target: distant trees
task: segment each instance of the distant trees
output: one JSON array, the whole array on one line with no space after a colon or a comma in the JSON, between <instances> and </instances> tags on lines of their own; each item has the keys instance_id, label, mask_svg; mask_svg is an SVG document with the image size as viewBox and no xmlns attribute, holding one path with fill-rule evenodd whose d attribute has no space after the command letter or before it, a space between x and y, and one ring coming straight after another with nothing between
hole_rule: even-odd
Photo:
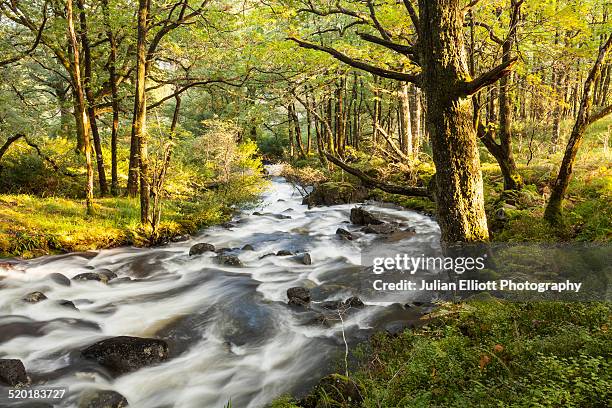
<instances>
[{"instance_id":1,"label":"distant trees","mask_svg":"<svg viewBox=\"0 0 612 408\"><path fill-rule=\"evenodd\" d=\"M600 47L597 58L588 75L584 84L578 112L572 129L558 174L552 186L551 193L545 212L545 218L553 224L558 224L562 222L562 201L567 191L577 153L582 143L586 129L592 124L608 115L612 114L612 104L593 112L593 107L596 103L596 94L597 85L601 80L604 63L609 54L612 52L612 34L609 34L604 44Z\"/></svg>"}]
</instances>

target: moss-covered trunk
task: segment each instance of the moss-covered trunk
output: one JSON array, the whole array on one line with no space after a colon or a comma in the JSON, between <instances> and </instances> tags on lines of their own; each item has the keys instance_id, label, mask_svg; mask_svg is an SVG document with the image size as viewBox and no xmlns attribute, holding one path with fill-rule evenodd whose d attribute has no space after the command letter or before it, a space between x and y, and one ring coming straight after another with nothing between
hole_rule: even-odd
<instances>
[{"instance_id":1,"label":"moss-covered trunk","mask_svg":"<svg viewBox=\"0 0 612 408\"><path fill-rule=\"evenodd\" d=\"M460 88L462 83L469 79L463 31L463 8L460 0L419 0L420 23L418 51L422 68L422 89L425 95L426 105L426 122L431 141L434 161L436 166L436 199L438 211L438 218L444 242L467 242L488 240L487 220L484 208L483 185L476 134L473 124L473 108L469 98L461 96Z\"/></svg>"}]
</instances>

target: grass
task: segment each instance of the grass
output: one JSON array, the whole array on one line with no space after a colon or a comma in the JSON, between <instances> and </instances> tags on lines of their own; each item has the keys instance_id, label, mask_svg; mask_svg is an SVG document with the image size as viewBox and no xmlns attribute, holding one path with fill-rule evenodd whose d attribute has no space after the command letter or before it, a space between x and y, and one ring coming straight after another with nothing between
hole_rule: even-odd
<instances>
[{"instance_id":1,"label":"grass","mask_svg":"<svg viewBox=\"0 0 612 408\"><path fill-rule=\"evenodd\" d=\"M148 239L143 235L139 225L140 215L138 199L124 198L99 198L95 200L95 215L86 217L84 200L55 197L42 198L23 194L4 195L0 196L0 256L20 256L28 258L45 254L70 251L81 251L114 247L124 245L148 245ZM254 196L236 198L221 192L208 192L191 201L171 200L164 201L163 220L160 226L161 240L184 234L193 233L201 228L227 220L232 212L229 204L244 202Z\"/></svg>"},{"instance_id":2,"label":"grass","mask_svg":"<svg viewBox=\"0 0 612 408\"><path fill-rule=\"evenodd\" d=\"M607 407L612 400L612 336L609 329L611 307L610 303L565 303L555 302L507 303L491 299L457 304L444 304L430 316L426 316L420 328L408 330L398 335L378 334L354 353L359 362L346 381L353 382L362 394L360 400L344 398L334 389L318 386L312 394L299 402L286 397L274 401L273 408L315 407L319 408L360 407L364 408L475 407Z\"/></svg>"}]
</instances>

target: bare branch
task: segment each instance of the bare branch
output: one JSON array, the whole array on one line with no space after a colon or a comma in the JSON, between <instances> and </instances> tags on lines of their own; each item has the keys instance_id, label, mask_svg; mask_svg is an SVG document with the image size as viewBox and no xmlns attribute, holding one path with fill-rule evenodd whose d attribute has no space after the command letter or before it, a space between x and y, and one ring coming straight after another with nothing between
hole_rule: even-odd
<instances>
[{"instance_id":1,"label":"bare branch","mask_svg":"<svg viewBox=\"0 0 612 408\"><path fill-rule=\"evenodd\" d=\"M363 40L380 45L406 56L410 56L414 55L413 47L401 44L396 43L389 40L380 38L366 33L357 33Z\"/></svg>"},{"instance_id":2,"label":"bare branch","mask_svg":"<svg viewBox=\"0 0 612 408\"><path fill-rule=\"evenodd\" d=\"M407 196L414 196L431 198L431 195L427 188L421 187L398 186L384 183L374 179L361 171L350 166L341 160L330 154L325 151L325 155L327 159L350 174L360 179L365 185L378 188L386 192L393 194L397 194Z\"/></svg>"},{"instance_id":3,"label":"bare branch","mask_svg":"<svg viewBox=\"0 0 612 408\"><path fill-rule=\"evenodd\" d=\"M609 105L598 112L594 114L589 117L588 123L591 124L611 114L612 114L612 105Z\"/></svg>"},{"instance_id":4,"label":"bare branch","mask_svg":"<svg viewBox=\"0 0 612 408\"><path fill-rule=\"evenodd\" d=\"M415 27L416 30L419 31L420 23L418 15L416 10L411 0L403 0L403 2L408 12L412 22Z\"/></svg>"},{"instance_id":5,"label":"bare branch","mask_svg":"<svg viewBox=\"0 0 612 408\"><path fill-rule=\"evenodd\" d=\"M391 36L389 32L384 28L376 16L374 6L371 0L367 0L367 5L370 12L370 16L374 25L384 39L388 41L391 41Z\"/></svg>"},{"instance_id":6,"label":"bare branch","mask_svg":"<svg viewBox=\"0 0 612 408\"><path fill-rule=\"evenodd\" d=\"M34 52L38 46L41 40L43 32L45 28L47 20L47 14L46 10L47 4L45 1L43 9L43 20L37 32L34 43L29 49L25 51L20 55L19 55L0 61L0 67L5 66L18 61L24 58Z\"/></svg>"},{"instance_id":7,"label":"bare branch","mask_svg":"<svg viewBox=\"0 0 612 408\"><path fill-rule=\"evenodd\" d=\"M518 59L515 57L501 64L473 80L464 83L459 92L461 96L469 96L474 94L484 87L493 84L501 78L510 74L514 65L516 64Z\"/></svg>"},{"instance_id":8,"label":"bare branch","mask_svg":"<svg viewBox=\"0 0 612 408\"><path fill-rule=\"evenodd\" d=\"M381 77L414 83L418 84L421 81L418 75L404 73L402 72L388 70L365 63L354 59L332 48L307 42L290 36L288 39L297 43L300 47L324 52L345 63L355 68L366 71Z\"/></svg>"}]
</instances>

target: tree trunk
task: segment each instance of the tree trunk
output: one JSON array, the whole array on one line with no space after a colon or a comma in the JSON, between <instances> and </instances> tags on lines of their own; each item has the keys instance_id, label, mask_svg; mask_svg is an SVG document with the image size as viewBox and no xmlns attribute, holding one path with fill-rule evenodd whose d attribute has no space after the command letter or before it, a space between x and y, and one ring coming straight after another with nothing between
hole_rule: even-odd
<instances>
[{"instance_id":1,"label":"tree trunk","mask_svg":"<svg viewBox=\"0 0 612 408\"><path fill-rule=\"evenodd\" d=\"M413 136L411 114L410 107L409 86L407 83L403 83L399 92L400 98L400 119L399 117L401 141L400 145L403 153L407 155L412 162L414 150L413 145Z\"/></svg>"},{"instance_id":2,"label":"tree trunk","mask_svg":"<svg viewBox=\"0 0 612 408\"><path fill-rule=\"evenodd\" d=\"M104 22L106 30L106 35L109 42L110 51L108 68L111 91L112 116L111 137L111 194L116 197L119 193L118 180L117 144L119 120L119 112L118 91L116 70L117 48L116 39L111 27L110 12L108 4L108 0L103 0L102 5L103 3Z\"/></svg>"},{"instance_id":3,"label":"tree trunk","mask_svg":"<svg viewBox=\"0 0 612 408\"><path fill-rule=\"evenodd\" d=\"M81 43L83 50L85 74L84 81L84 89L87 102L87 110L96 157L100 192L103 197L108 194L108 186L106 178L103 155L95 111L95 100L92 88L92 67L91 52L89 43L87 22L83 0L78 0L77 4L79 8L80 24L80 33Z\"/></svg>"},{"instance_id":4,"label":"tree trunk","mask_svg":"<svg viewBox=\"0 0 612 408\"><path fill-rule=\"evenodd\" d=\"M148 163L148 155L146 119L146 75L147 58L146 47L146 39L148 28L148 16L150 4L148 0L139 0L138 17L138 29L136 55L137 55L135 97L134 104L134 111L132 123L132 146L137 145L136 156L138 163L138 167L135 172L139 176L140 182L140 202L141 222L145 227L151 225L152 221L150 215L150 181ZM130 179L134 173L131 168ZM128 192L132 194L128 183ZM130 167L132 167L132 157L130 160Z\"/></svg>"},{"instance_id":5,"label":"tree trunk","mask_svg":"<svg viewBox=\"0 0 612 408\"><path fill-rule=\"evenodd\" d=\"M294 133L296 144L297 150L300 158L305 159L305 154L302 141L302 137L300 125L298 116L295 107L295 103L292 102L289 106L289 114L292 118L294 127Z\"/></svg>"},{"instance_id":6,"label":"tree trunk","mask_svg":"<svg viewBox=\"0 0 612 408\"><path fill-rule=\"evenodd\" d=\"M495 156L500 166L504 181L504 190L520 190L523 184L522 179L517 169L512 150L512 110L510 102L511 98L510 93L510 83L512 76L508 75L500 78L499 97L499 133L500 145L499 154ZM502 64L509 63L512 57L512 50L519 20L520 12L520 7L523 0L511 0L511 14L509 31L507 37L502 46Z\"/></svg>"},{"instance_id":7,"label":"tree trunk","mask_svg":"<svg viewBox=\"0 0 612 408\"><path fill-rule=\"evenodd\" d=\"M72 57L70 73L75 101L75 116L78 136L82 143L85 155L86 162L87 178L85 193L86 199L87 214L92 215L94 211L93 202L94 176L91 153L91 144L89 134L89 130L88 117L82 79L81 80L80 53L74 23L73 5L72 0L66 0L66 18L69 40L72 51Z\"/></svg>"},{"instance_id":8,"label":"tree trunk","mask_svg":"<svg viewBox=\"0 0 612 408\"><path fill-rule=\"evenodd\" d=\"M290 146L290 158L293 159L294 155L294 135L293 116L291 110L291 105L287 106L288 134Z\"/></svg>"},{"instance_id":9,"label":"tree trunk","mask_svg":"<svg viewBox=\"0 0 612 408\"><path fill-rule=\"evenodd\" d=\"M577 153L582 143L584 134L589 125L602 118L608 114L612 113L612 106L602 110L598 115L592 115L592 109L594 102L594 90L597 79L601 76L602 66L605 59L612 49L612 34L610 34L606 42L600 49L597 59L585 81L579 109L577 117L569 139L557 177L552 187L551 194L544 215L545 219L554 225L562 223L562 202L567 191Z\"/></svg>"},{"instance_id":10,"label":"tree trunk","mask_svg":"<svg viewBox=\"0 0 612 408\"><path fill-rule=\"evenodd\" d=\"M342 157L344 156L345 138L345 129L344 106L344 97L345 79L344 75L342 75L337 86L336 91L336 108L335 112L336 118L336 149L338 154Z\"/></svg>"},{"instance_id":11,"label":"tree trunk","mask_svg":"<svg viewBox=\"0 0 612 408\"><path fill-rule=\"evenodd\" d=\"M421 90L413 85L412 88L410 104L411 113L410 114L412 134L413 157L418 158L421 143L422 135L421 125L422 117L421 94Z\"/></svg>"},{"instance_id":12,"label":"tree trunk","mask_svg":"<svg viewBox=\"0 0 612 408\"><path fill-rule=\"evenodd\" d=\"M433 151L433 157L436 167L435 181L436 185L435 193L438 216L443 242L462 242L485 241L489 238L483 195L483 183L475 131L473 124L473 110L471 100L467 97L458 96L454 88L471 76L468 71L463 29L463 2L458 0L419 0L420 22L418 47L423 77L422 84L427 104L426 122Z\"/></svg>"}]
</instances>

